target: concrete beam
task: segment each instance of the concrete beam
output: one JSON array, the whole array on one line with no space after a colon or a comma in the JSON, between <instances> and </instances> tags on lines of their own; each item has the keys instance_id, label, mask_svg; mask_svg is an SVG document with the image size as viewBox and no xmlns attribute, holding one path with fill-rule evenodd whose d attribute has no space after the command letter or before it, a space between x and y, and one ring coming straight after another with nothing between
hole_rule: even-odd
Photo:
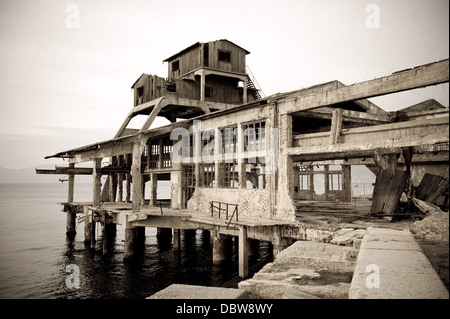
<instances>
[{"instance_id":1,"label":"concrete beam","mask_svg":"<svg viewBox=\"0 0 450 319\"><path fill-rule=\"evenodd\" d=\"M327 106L344 102L352 101L400 92L448 82L449 80L449 59L420 66L410 69L404 71L396 72L388 76L383 77L342 87L332 90L309 95L277 100L277 98L269 99L268 102L277 102L281 114L288 114L300 111L315 109L323 106Z\"/></svg>"}]
</instances>

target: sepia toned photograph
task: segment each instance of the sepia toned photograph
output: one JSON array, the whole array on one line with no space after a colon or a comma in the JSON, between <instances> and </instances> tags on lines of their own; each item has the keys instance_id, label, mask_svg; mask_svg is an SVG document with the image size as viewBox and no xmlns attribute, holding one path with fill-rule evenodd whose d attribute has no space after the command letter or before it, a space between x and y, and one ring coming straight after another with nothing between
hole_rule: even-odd
<instances>
[{"instance_id":1,"label":"sepia toned photograph","mask_svg":"<svg viewBox=\"0 0 450 319\"><path fill-rule=\"evenodd\" d=\"M402 299L449 300L449 0L268 0L218 1L214 0L170 1L5 0L0 2L0 156L0 300L18 306L17 300L101 300L135 302L177 318L252 316L278 317L288 315L292 308L333 301Z\"/></svg>"}]
</instances>

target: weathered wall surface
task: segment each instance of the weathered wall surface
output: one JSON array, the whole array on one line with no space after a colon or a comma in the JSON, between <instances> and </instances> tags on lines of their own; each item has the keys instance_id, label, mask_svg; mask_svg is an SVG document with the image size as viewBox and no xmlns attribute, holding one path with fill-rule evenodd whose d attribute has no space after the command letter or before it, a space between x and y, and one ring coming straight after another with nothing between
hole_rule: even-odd
<instances>
[{"instance_id":1,"label":"weathered wall surface","mask_svg":"<svg viewBox=\"0 0 450 319\"><path fill-rule=\"evenodd\" d=\"M190 210L197 210L202 213L210 212L210 201L218 201L231 204L236 204L239 206L238 210L239 216L243 216L263 218L271 218L270 205L270 194L268 190L254 189L226 189L222 188L218 189L212 188L197 188L192 197L188 202L187 208ZM230 216L234 207L230 207L231 211L229 212Z\"/></svg>"}]
</instances>

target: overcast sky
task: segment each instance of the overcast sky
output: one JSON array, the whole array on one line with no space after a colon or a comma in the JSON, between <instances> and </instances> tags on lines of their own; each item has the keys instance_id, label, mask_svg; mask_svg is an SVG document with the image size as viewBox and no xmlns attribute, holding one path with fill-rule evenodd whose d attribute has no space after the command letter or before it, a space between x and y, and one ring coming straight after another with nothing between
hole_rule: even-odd
<instances>
[{"instance_id":1,"label":"overcast sky","mask_svg":"<svg viewBox=\"0 0 450 319\"><path fill-rule=\"evenodd\" d=\"M164 59L194 43L227 39L250 51L247 61L265 95L290 91L338 79L346 85L390 74L396 71L449 58L449 0L351 0L267 1L223 0L219 1L135 0L122 1L64 0L0 0L0 167L19 168L57 162L43 159L45 156L76 147L112 138L132 107L132 92L130 87L143 72L167 77L167 64L161 63ZM379 98L371 99L386 111L393 111L432 98L448 107L448 84L428 88Z\"/></svg>"}]
</instances>

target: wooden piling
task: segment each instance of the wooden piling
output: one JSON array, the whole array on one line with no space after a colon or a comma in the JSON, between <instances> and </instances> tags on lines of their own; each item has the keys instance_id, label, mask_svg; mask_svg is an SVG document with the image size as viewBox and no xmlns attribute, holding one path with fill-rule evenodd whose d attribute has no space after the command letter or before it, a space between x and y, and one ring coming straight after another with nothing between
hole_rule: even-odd
<instances>
[{"instance_id":1,"label":"wooden piling","mask_svg":"<svg viewBox=\"0 0 450 319\"><path fill-rule=\"evenodd\" d=\"M181 233L180 229L173 229L173 250L175 251L179 251L181 247Z\"/></svg>"},{"instance_id":2,"label":"wooden piling","mask_svg":"<svg viewBox=\"0 0 450 319\"><path fill-rule=\"evenodd\" d=\"M72 236L76 234L76 212L73 212L71 208L67 208L67 212L66 213L67 217L66 228L66 233L68 236Z\"/></svg>"},{"instance_id":3,"label":"wooden piling","mask_svg":"<svg viewBox=\"0 0 450 319\"><path fill-rule=\"evenodd\" d=\"M95 240L96 230L96 223L94 219L94 213L93 211L91 215L90 230L90 248L93 249L95 248L96 238Z\"/></svg>"}]
</instances>

